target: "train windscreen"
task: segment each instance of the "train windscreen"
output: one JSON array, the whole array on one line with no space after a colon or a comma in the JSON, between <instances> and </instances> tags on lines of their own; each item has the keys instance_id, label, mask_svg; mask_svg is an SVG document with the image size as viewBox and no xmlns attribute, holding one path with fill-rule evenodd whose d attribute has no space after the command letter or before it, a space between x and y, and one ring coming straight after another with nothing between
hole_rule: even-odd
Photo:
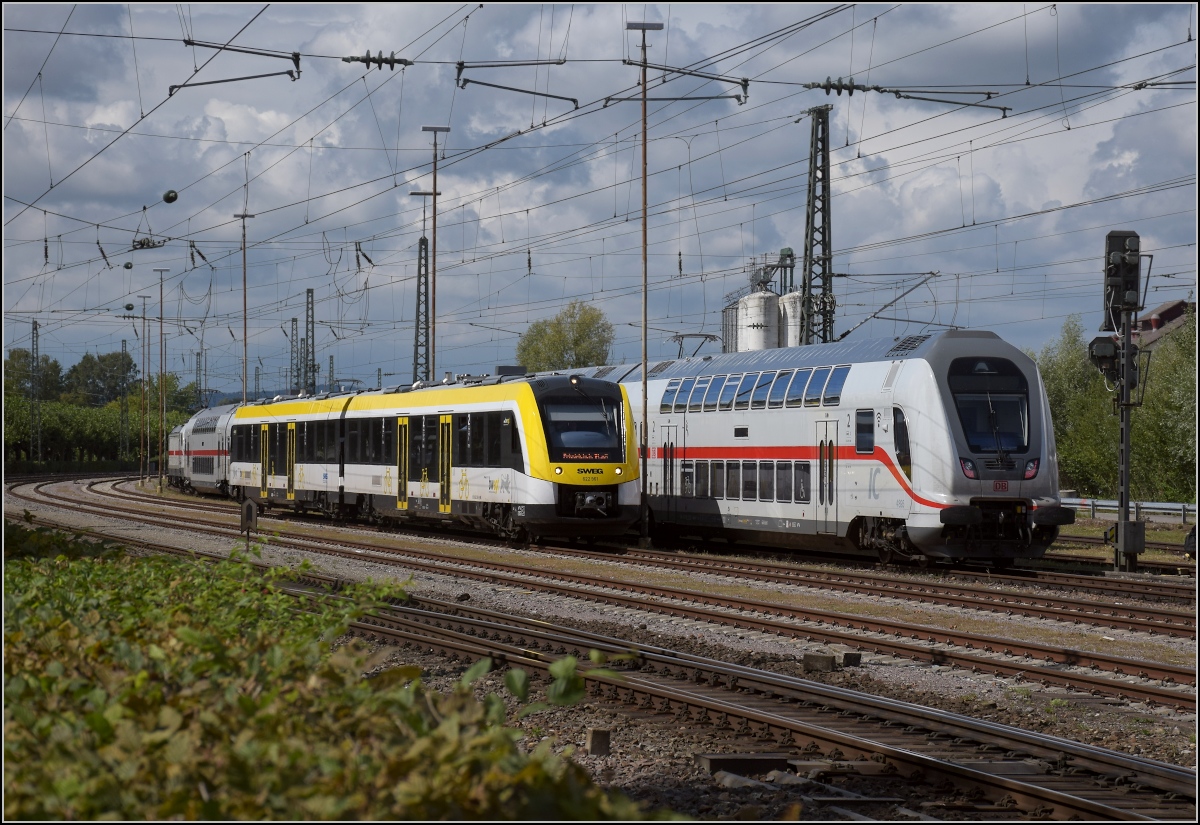
<instances>
[{"instance_id":1,"label":"train windscreen","mask_svg":"<svg viewBox=\"0 0 1200 825\"><path fill-rule=\"evenodd\" d=\"M948 382L969 449L975 453L1023 453L1028 450L1029 424L1028 382L1018 367L1007 359L980 357L955 359L950 365Z\"/></svg>"},{"instance_id":2,"label":"train windscreen","mask_svg":"<svg viewBox=\"0 0 1200 825\"><path fill-rule=\"evenodd\" d=\"M569 395L553 396L540 400L540 405L550 461L559 462L620 462L624 461L623 402L617 398L587 395L580 392Z\"/></svg>"}]
</instances>

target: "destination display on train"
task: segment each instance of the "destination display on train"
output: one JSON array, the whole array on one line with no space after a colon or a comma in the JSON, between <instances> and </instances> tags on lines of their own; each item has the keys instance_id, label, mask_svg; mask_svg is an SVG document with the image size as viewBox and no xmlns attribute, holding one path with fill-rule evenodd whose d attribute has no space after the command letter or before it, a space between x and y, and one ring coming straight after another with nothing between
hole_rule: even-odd
<instances>
[{"instance_id":1,"label":"destination display on train","mask_svg":"<svg viewBox=\"0 0 1200 825\"><path fill-rule=\"evenodd\" d=\"M561 457L559 460L567 462L593 462L597 461L604 462L619 460L619 456L614 456L614 451L608 450L591 450L587 451L573 450L564 450L560 453Z\"/></svg>"}]
</instances>

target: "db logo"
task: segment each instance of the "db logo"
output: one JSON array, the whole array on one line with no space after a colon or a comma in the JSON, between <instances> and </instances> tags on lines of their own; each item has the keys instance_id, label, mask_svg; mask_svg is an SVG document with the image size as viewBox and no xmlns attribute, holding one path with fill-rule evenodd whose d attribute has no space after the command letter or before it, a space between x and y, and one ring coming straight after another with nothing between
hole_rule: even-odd
<instances>
[{"instance_id":1,"label":"db logo","mask_svg":"<svg viewBox=\"0 0 1200 825\"><path fill-rule=\"evenodd\" d=\"M993 486L994 492L1008 492L1008 481L994 481Z\"/></svg>"}]
</instances>

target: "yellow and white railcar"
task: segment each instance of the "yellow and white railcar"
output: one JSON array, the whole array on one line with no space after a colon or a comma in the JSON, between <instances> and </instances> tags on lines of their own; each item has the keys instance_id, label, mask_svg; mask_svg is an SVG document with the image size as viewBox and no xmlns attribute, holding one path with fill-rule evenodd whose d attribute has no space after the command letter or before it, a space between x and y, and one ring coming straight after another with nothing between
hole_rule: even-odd
<instances>
[{"instance_id":1,"label":"yellow and white railcar","mask_svg":"<svg viewBox=\"0 0 1200 825\"><path fill-rule=\"evenodd\" d=\"M503 535L589 537L624 533L638 517L637 441L632 438L632 414L625 389L616 383L571 375L466 379L449 384L290 399L240 406L230 420L229 491L238 497L267 505L352 518L454 522Z\"/></svg>"}]
</instances>

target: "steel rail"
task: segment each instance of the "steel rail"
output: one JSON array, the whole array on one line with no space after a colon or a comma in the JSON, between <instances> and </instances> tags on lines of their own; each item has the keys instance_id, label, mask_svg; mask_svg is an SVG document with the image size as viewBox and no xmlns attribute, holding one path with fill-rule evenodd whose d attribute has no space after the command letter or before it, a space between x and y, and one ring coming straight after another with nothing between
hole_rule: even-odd
<instances>
[{"instance_id":1,"label":"steel rail","mask_svg":"<svg viewBox=\"0 0 1200 825\"><path fill-rule=\"evenodd\" d=\"M852 646L877 653L1026 679L1044 684L1195 710L1196 695L1081 673L1063 673L1052 668L1056 664L1104 669L1117 674L1195 685L1195 669L1054 647L1041 644L921 626L751 600L730 600L694 591L613 581L602 577L552 572L526 565L469 560L447 560L444 555L412 549L389 549L367 544L341 541L348 549L340 549L310 541L277 538L273 545L389 564L402 563L433 573L496 581L495 571L525 577L511 582L521 587L531 586L570 597L617 603L626 607L751 628L768 633ZM187 519L157 520L135 512L133 517L174 528L190 520L195 528L218 535L241 535L233 529ZM999 651L1010 659L1022 657L1017 663L929 645L942 645L987 653ZM878 634L869 638L842 631L841 627ZM814 622L818 627L797 625L780 619ZM80 503L41 493L70 503L78 511ZM916 645L886 637L925 642ZM601 590L583 590L572 585L583 585ZM546 579L557 579L571 583L567 586ZM1047 662L1051 667L1041 667L1034 659ZM102 515L113 515L109 510L99 509ZM768 616L746 615L745 610Z\"/></svg>"},{"instance_id":2,"label":"steel rail","mask_svg":"<svg viewBox=\"0 0 1200 825\"><path fill-rule=\"evenodd\" d=\"M1185 612L1075 599L1057 599L1052 604L1064 606L1060 609L1030 602L1038 597L958 584L947 584L948 592L937 594L930 583L918 580L897 580L893 577L861 571L845 573L782 563L622 547L617 558L644 560L662 566L722 572L735 571L744 576L790 584L800 584L910 599L914 594L919 601L969 607L996 612L995 603L1015 604L1036 615L1061 621L1074 619L1073 613L1089 613L1110 619L1101 626L1114 627L1113 621L1122 622L1124 628L1152 633L1183 628L1195 635L1195 615ZM1094 590L1110 598L1167 598L1193 604L1196 597L1195 585L1140 581L1127 579L1099 579L1094 576L1076 576L1052 573L1038 573L1036 581L1024 576L973 573L960 576L1008 584L1040 584L1045 581ZM557 547L532 546L528 549L561 556L568 555L612 561L613 553ZM216 512L230 512L233 508L214 502L198 502L198 508ZM472 541L488 544L487 537L473 537Z\"/></svg>"},{"instance_id":3,"label":"steel rail","mask_svg":"<svg viewBox=\"0 0 1200 825\"><path fill-rule=\"evenodd\" d=\"M674 707L689 721L704 722L715 712L721 725L744 719L742 732L769 736L787 745L807 744L806 754L836 760L864 758L882 762L911 777L935 775L984 790L994 799L1013 798L1046 816L1118 819L1139 818L1138 807L1165 807L1186 818L1194 804L1195 771L942 711L655 647L633 646L621 640L482 610L441 604L459 615L421 610L419 598L416 607L401 607L358 624L355 629L368 636L387 635L413 644L493 659L505 666L531 666L543 672L555 656L592 647L618 655L633 650L640 673L623 673L617 679L591 674L586 667L580 674L607 695L649 710L668 712ZM1043 759L1046 784L1006 774L1004 766L1020 753ZM1130 807L1130 795L1110 790L1120 784L1177 795L1177 801L1142 798ZM1072 770L1071 793L1055 788L1068 765ZM1101 780L1076 774L1081 769L1097 773ZM999 765L986 755L1003 751ZM680 677L692 681L686 689L677 685ZM729 691L742 692L736 701L728 697ZM778 707L783 701L800 707ZM836 712L834 719L817 717ZM468 618L464 612L487 618Z\"/></svg>"}]
</instances>

